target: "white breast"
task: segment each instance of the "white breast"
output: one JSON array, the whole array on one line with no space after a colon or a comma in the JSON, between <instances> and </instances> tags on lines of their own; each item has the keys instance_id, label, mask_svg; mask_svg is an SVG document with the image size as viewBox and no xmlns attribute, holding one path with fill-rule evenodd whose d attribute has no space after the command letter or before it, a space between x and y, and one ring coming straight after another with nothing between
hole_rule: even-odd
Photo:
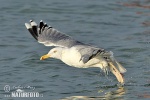
<instances>
[{"instance_id":1,"label":"white breast","mask_svg":"<svg viewBox=\"0 0 150 100\"><path fill-rule=\"evenodd\" d=\"M85 64L81 61L80 62L81 57L81 54L77 51L79 50L75 50L77 49L73 47L74 48L68 49L66 48L64 51L63 49L62 56L61 60L68 65L80 68L85 68L94 66L92 65L95 64L99 62L99 59L94 58L89 61Z\"/></svg>"}]
</instances>

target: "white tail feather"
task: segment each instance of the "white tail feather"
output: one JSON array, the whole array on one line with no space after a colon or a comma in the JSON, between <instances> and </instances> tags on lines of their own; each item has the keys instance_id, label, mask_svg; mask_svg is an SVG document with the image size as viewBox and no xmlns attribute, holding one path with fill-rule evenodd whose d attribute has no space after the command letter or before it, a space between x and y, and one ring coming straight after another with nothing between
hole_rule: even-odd
<instances>
[{"instance_id":1,"label":"white tail feather","mask_svg":"<svg viewBox=\"0 0 150 100\"><path fill-rule=\"evenodd\" d=\"M110 57L111 61L112 62L114 66L116 66L120 73L125 73L127 71L117 60L113 57L113 53L114 52L110 51L111 55Z\"/></svg>"},{"instance_id":2,"label":"white tail feather","mask_svg":"<svg viewBox=\"0 0 150 100\"><path fill-rule=\"evenodd\" d=\"M118 69L120 72L121 73L125 73L127 71L121 64L116 61Z\"/></svg>"}]
</instances>

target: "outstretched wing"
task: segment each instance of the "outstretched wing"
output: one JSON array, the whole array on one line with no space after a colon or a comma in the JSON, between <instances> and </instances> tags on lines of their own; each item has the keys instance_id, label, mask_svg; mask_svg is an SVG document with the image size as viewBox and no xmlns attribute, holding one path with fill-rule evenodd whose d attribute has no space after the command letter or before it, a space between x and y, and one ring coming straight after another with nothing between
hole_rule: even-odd
<instances>
[{"instance_id":1,"label":"outstretched wing","mask_svg":"<svg viewBox=\"0 0 150 100\"><path fill-rule=\"evenodd\" d=\"M84 44L80 42L75 40L71 37L61 32L60 32L54 28L50 26L49 26L45 23L44 25L43 21L40 21L39 26L34 22L34 21L30 20L30 23L25 23L25 25L28 30L35 39L40 43L44 44L46 46L54 46L67 47L71 47L75 45L82 44Z\"/></svg>"},{"instance_id":2,"label":"outstretched wing","mask_svg":"<svg viewBox=\"0 0 150 100\"><path fill-rule=\"evenodd\" d=\"M60 32L54 28L51 28L53 27L47 25L46 22L44 25L43 21L40 21L39 26L34 21L30 20L30 23L25 23L25 25L28 30L35 39L40 43L44 44L46 46L54 46L67 47L71 48L69 47L75 46L77 48L81 55L81 57L80 61L83 61L83 63L87 63L87 62L98 54L101 53L103 54L105 52L104 49L102 49L84 44L80 42L75 40L71 37L65 34Z\"/></svg>"}]
</instances>

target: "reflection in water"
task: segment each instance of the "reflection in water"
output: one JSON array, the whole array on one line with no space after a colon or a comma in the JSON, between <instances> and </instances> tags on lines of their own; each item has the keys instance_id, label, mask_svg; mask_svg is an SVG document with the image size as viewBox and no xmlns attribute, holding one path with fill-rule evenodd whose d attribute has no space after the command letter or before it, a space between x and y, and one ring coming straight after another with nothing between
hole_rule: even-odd
<instances>
[{"instance_id":1,"label":"reflection in water","mask_svg":"<svg viewBox=\"0 0 150 100\"><path fill-rule=\"evenodd\" d=\"M96 100L107 99L105 100L116 99L123 100L123 96L126 92L126 91L125 87L119 87L117 90L106 92L105 95L101 96L75 96L67 97L64 99L60 99L63 100Z\"/></svg>"}]
</instances>

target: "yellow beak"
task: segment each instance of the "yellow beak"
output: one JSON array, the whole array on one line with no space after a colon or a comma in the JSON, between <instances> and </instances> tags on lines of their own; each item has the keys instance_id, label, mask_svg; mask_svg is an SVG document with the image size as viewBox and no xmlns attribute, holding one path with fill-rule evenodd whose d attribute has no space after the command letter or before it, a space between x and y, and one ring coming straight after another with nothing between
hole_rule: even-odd
<instances>
[{"instance_id":1,"label":"yellow beak","mask_svg":"<svg viewBox=\"0 0 150 100\"><path fill-rule=\"evenodd\" d=\"M42 56L41 56L40 60L44 60L50 57L51 56L47 54Z\"/></svg>"}]
</instances>

